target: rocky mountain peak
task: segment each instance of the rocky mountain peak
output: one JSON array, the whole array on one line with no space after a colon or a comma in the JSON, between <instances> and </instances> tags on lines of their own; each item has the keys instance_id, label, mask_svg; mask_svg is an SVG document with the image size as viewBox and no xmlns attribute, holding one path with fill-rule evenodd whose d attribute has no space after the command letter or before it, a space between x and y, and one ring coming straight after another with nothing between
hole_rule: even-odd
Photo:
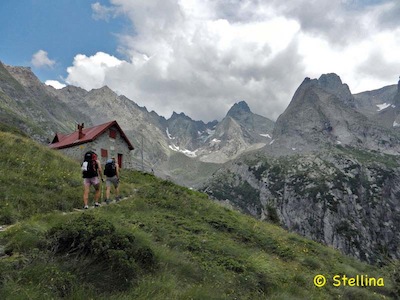
<instances>
[{"instance_id":1,"label":"rocky mountain peak","mask_svg":"<svg viewBox=\"0 0 400 300\"><path fill-rule=\"evenodd\" d=\"M173 113L170 118L169 120L174 120L180 118L189 120L193 120L182 112L180 113L179 114L174 111L173 112Z\"/></svg>"},{"instance_id":2,"label":"rocky mountain peak","mask_svg":"<svg viewBox=\"0 0 400 300\"><path fill-rule=\"evenodd\" d=\"M9 73L21 84L26 87L41 86L43 85L40 81L32 71L30 67L11 66L7 65L4 64L4 66Z\"/></svg>"},{"instance_id":3,"label":"rocky mountain peak","mask_svg":"<svg viewBox=\"0 0 400 300\"><path fill-rule=\"evenodd\" d=\"M234 104L228 112L227 115L228 116L235 117L233 116L239 115L245 113L251 113L251 111L248 105L245 101L241 101L239 102Z\"/></svg>"},{"instance_id":4,"label":"rocky mountain peak","mask_svg":"<svg viewBox=\"0 0 400 300\"><path fill-rule=\"evenodd\" d=\"M355 102L354 97L351 92L347 84L343 84L340 78L336 73L322 74L319 79L311 79L308 77L305 78L295 93L292 99L291 104L292 107L296 106L296 111L300 108L297 106L303 106L307 102L312 102L313 97L305 96L311 93L318 94L323 93L327 93L336 96L337 100L344 104L353 108L355 107Z\"/></svg>"},{"instance_id":5,"label":"rocky mountain peak","mask_svg":"<svg viewBox=\"0 0 400 300\"><path fill-rule=\"evenodd\" d=\"M352 95L348 85L343 83L341 79L337 74L333 73L328 73L330 74L322 74L318 80L318 85L327 91L337 96L344 103L349 106L354 107L355 107L355 103L353 95Z\"/></svg>"},{"instance_id":6,"label":"rocky mountain peak","mask_svg":"<svg viewBox=\"0 0 400 300\"><path fill-rule=\"evenodd\" d=\"M108 95L112 94L113 95L118 95L106 85L98 89L93 89L89 92L91 92L99 94L104 94Z\"/></svg>"},{"instance_id":7,"label":"rocky mountain peak","mask_svg":"<svg viewBox=\"0 0 400 300\"><path fill-rule=\"evenodd\" d=\"M87 100L89 100L89 102L93 102L93 104L97 105L101 105L105 104L110 105L115 102L119 98L118 95L107 86L104 86L98 89L92 89L87 95Z\"/></svg>"},{"instance_id":8,"label":"rocky mountain peak","mask_svg":"<svg viewBox=\"0 0 400 300\"><path fill-rule=\"evenodd\" d=\"M346 145L359 148L370 149L392 154L397 152L400 146L400 141L395 134L382 128L377 124L372 122L364 115L355 109L354 100L347 85L342 83L339 77L335 74L322 75L318 81L306 79L296 91L290 104L283 114L278 118L273 134L275 141L271 147L280 156L285 148L290 152L305 152L323 149L332 145Z\"/></svg>"},{"instance_id":9,"label":"rocky mountain peak","mask_svg":"<svg viewBox=\"0 0 400 300\"><path fill-rule=\"evenodd\" d=\"M65 91L69 93L77 92L85 91L87 91L82 88L75 86L71 85L67 85L67 86L62 88L61 90Z\"/></svg>"},{"instance_id":10,"label":"rocky mountain peak","mask_svg":"<svg viewBox=\"0 0 400 300\"><path fill-rule=\"evenodd\" d=\"M341 78L336 74L334 73L330 73L326 74L322 74L318 80L318 83L322 86L328 88L332 88L334 89L341 88L343 83L342 82Z\"/></svg>"}]
</instances>

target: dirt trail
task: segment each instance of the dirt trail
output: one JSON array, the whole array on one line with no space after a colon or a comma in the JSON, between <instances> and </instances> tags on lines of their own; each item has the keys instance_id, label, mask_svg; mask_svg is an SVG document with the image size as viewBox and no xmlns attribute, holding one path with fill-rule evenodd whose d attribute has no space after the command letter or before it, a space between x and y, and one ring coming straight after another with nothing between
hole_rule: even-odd
<instances>
[{"instance_id":1,"label":"dirt trail","mask_svg":"<svg viewBox=\"0 0 400 300\"><path fill-rule=\"evenodd\" d=\"M97 209L103 207L101 206L106 206L116 204L128 199L135 195L133 194L121 198L119 201L112 200L110 203L107 204L106 202L101 202L101 205L98 207L94 207L92 204L88 209L78 208L73 208L73 210L69 212L60 212L64 214L78 212L78 211L81 212L97 208ZM0 232L3 232L19 223L17 221L17 223L9 225L0 225ZM137 189L135 189L134 192L137 192Z\"/></svg>"}]
</instances>

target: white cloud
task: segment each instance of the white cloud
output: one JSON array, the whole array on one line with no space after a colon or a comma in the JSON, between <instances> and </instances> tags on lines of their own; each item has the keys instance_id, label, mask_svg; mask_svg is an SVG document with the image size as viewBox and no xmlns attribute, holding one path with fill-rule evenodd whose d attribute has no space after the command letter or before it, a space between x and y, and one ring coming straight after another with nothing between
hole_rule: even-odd
<instances>
[{"instance_id":1,"label":"white cloud","mask_svg":"<svg viewBox=\"0 0 400 300\"><path fill-rule=\"evenodd\" d=\"M110 21L110 19L115 18L118 14L118 10L112 7L107 7L102 5L98 2L91 4L92 12L92 18L96 20L101 20Z\"/></svg>"},{"instance_id":2,"label":"white cloud","mask_svg":"<svg viewBox=\"0 0 400 300\"><path fill-rule=\"evenodd\" d=\"M400 9L396 1L373 1L367 6L360 1L328 0L313 1L303 0L289 2L281 1L233 0L228 2L209 0L111 0L112 7L105 7L97 3L92 6L97 19L108 19L122 13L131 20L134 27L134 34L119 34L119 52L127 58L123 61L103 52L88 57L79 53L75 58L72 66L68 68L67 82L84 88L88 90L106 85L138 103L167 117L174 111L183 111L194 119L210 120L216 118L221 119L234 102L245 99L254 112L275 119L287 106L295 90L305 77L318 77L324 73L336 72L353 92L377 88L396 82L400 63L400 32L399 21L389 11Z\"/></svg>"},{"instance_id":3,"label":"white cloud","mask_svg":"<svg viewBox=\"0 0 400 300\"><path fill-rule=\"evenodd\" d=\"M88 57L86 55L80 54L76 55L74 59L73 66L67 68L68 75L65 81L69 84L81 87L87 90L90 90L94 88L99 88L105 85L109 84L107 77L108 73L113 69L121 65L122 61L113 56L103 52L97 52L95 55Z\"/></svg>"},{"instance_id":4,"label":"white cloud","mask_svg":"<svg viewBox=\"0 0 400 300\"><path fill-rule=\"evenodd\" d=\"M39 50L39 51L35 53L32 57L31 61L32 65L38 68L45 67L53 67L56 62L53 60L49 59L48 54L47 52L43 50Z\"/></svg>"},{"instance_id":5,"label":"white cloud","mask_svg":"<svg viewBox=\"0 0 400 300\"><path fill-rule=\"evenodd\" d=\"M66 85L56 80L49 80L45 81L45 84L53 87L56 89L61 89L65 87L66 87Z\"/></svg>"}]
</instances>

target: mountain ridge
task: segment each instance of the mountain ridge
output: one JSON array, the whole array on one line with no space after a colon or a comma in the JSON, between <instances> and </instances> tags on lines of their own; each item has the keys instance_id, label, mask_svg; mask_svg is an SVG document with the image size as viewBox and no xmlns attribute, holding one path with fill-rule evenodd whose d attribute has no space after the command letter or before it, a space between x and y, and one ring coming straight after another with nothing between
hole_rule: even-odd
<instances>
[{"instance_id":1,"label":"mountain ridge","mask_svg":"<svg viewBox=\"0 0 400 300\"><path fill-rule=\"evenodd\" d=\"M154 111L150 112L133 101L122 95L118 95L107 86L87 91L78 87L68 86L58 90L44 84L39 81L30 68L8 66L2 77L4 82L10 82L11 89L5 89L8 94L12 95L21 90L22 94L21 99L29 99L35 107L31 110L37 115L25 114L32 121L28 124L19 127L24 130L29 127L47 128L36 139L42 142L51 139L56 132L68 133L74 130L77 123L83 123L89 126L99 124L116 119L133 144L138 145L133 155L137 168L144 168L154 171L160 176L183 180L186 176L176 178L174 170L168 168L172 165L167 162L177 154L183 154L202 163L211 163L221 164L247 151L249 147L259 147L260 143L265 143L267 139L259 134L268 134L272 129L274 123L264 117L253 114L247 106L247 110L237 113L247 118L249 122L243 122L236 117L242 129L234 132L240 136L229 135L230 139L247 140L242 146L237 146L232 142L225 141L224 146L219 146L216 154L211 153L216 149L213 140L220 139L223 134L218 137L213 136L220 122L216 121L209 122L195 121L185 114L175 112L167 119L159 115ZM20 112L14 107L14 100L11 96L9 110L2 112L6 115L13 111ZM37 120L43 120L47 122L46 126ZM195 182L184 182L189 185L198 184ZM64 111L63 117L58 115ZM50 112L49 107L54 107Z\"/></svg>"}]
</instances>

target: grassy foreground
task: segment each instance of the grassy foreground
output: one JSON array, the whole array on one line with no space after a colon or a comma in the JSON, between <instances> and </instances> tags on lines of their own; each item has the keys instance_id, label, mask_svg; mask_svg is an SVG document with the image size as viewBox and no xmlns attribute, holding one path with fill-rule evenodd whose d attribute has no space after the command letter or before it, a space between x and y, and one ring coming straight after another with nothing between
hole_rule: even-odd
<instances>
[{"instance_id":1,"label":"grassy foreground","mask_svg":"<svg viewBox=\"0 0 400 300\"><path fill-rule=\"evenodd\" d=\"M229 299L397 299L400 283L398 264L394 263L380 269L344 256L332 249L290 233L272 224L261 222L212 202L204 194L181 187L147 174L124 170L122 180L123 194L132 196L118 203L87 211L74 211L73 207L82 207L79 164L24 138L0 132L0 149L4 155L0 159L0 166L8 170L8 176L1 174L0 181L8 183L0 187L0 216L12 226L0 233L0 299ZM333 286L333 275L352 277L359 275L384 279L384 287L369 287ZM323 274L327 279L326 286L318 288L313 283L314 275Z\"/></svg>"}]
</instances>

